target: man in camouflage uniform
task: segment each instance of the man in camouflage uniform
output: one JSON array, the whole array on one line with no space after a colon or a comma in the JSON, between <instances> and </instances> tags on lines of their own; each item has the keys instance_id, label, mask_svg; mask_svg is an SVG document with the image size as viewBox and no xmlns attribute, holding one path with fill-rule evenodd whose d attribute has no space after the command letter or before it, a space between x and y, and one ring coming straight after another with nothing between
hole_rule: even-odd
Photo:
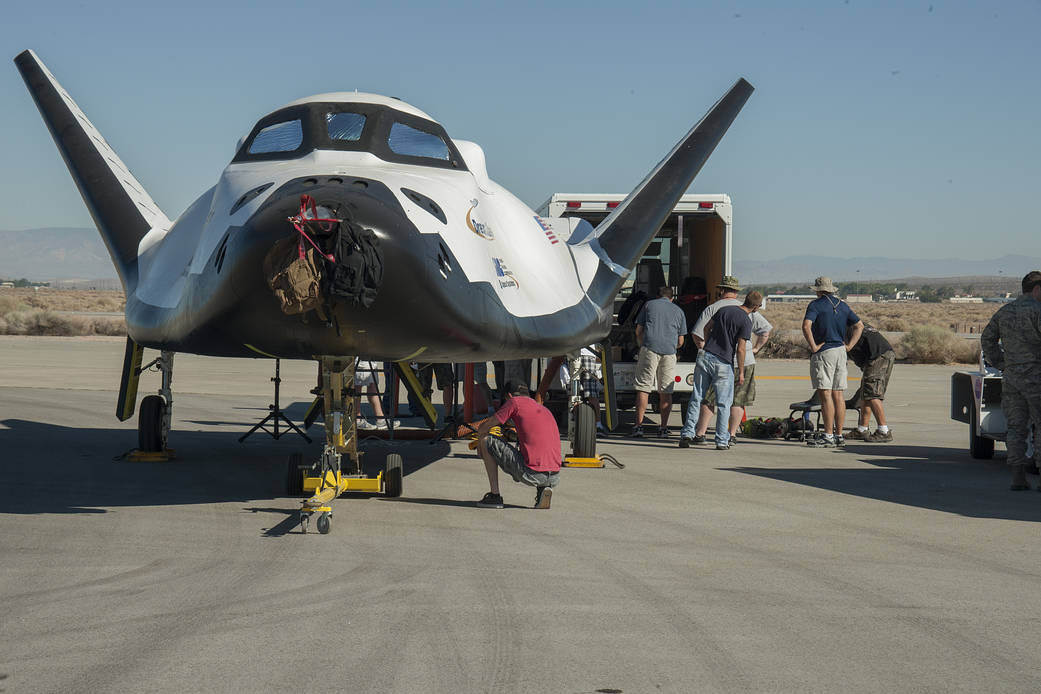
<instances>
[{"instance_id":1,"label":"man in camouflage uniform","mask_svg":"<svg viewBox=\"0 0 1041 694\"><path fill-rule=\"evenodd\" d=\"M1041 272L1031 271L1022 280L1022 295L1013 302L1003 306L992 317L981 336L982 350L987 362L1003 371L1002 392L1002 407L1007 423L1006 447L1013 474L1011 489L1015 491L1029 489L1026 476L1026 454L1028 430L1032 420L1041 426Z\"/></svg>"}]
</instances>

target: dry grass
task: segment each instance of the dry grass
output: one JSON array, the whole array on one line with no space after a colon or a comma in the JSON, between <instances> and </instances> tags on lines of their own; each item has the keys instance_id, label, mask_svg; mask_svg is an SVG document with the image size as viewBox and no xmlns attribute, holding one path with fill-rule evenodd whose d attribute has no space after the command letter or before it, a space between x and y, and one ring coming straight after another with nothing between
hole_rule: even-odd
<instances>
[{"instance_id":1,"label":"dry grass","mask_svg":"<svg viewBox=\"0 0 1041 694\"><path fill-rule=\"evenodd\" d=\"M5 312L6 304L13 301L27 308L51 311L101 312L122 312L125 307L125 299L122 291L42 289L36 291L30 288L0 289L0 314Z\"/></svg>"},{"instance_id":2,"label":"dry grass","mask_svg":"<svg viewBox=\"0 0 1041 694\"><path fill-rule=\"evenodd\" d=\"M79 336L84 335L126 335L125 323L122 318L98 316L82 316L63 314L57 312L123 312L124 298L122 292L105 291L6 289L0 292L0 334L13 335Z\"/></svg>"},{"instance_id":3,"label":"dry grass","mask_svg":"<svg viewBox=\"0 0 1041 694\"><path fill-rule=\"evenodd\" d=\"M980 348L978 338L965 338L965 334L978 335L1001 304L895 303L852 304L852 308L864 321L884 332L894 348L897 358L912 363L972 363L977 362ZM767 358L808 358L808 351L801 333L801 326L807 303L771 303L762 312L774 326L774 332L762 355Z\"/></svg>"},{"instance_id":4,"label":"dry grass","mask_svg":"<svg viewBox=\"0 0 1041 694\"><path fill-rule=\"evenodd\" d=\"M1001 304L995 303L970 304L928 303L891 303L852 304L851 308L866 322L885 332L906 332L916 325L944 325L953 332L966 333L979 333ZM763 313L776 329L800 330L807 303L774 303L764 306Z\"/></svg>"}]
</instances>

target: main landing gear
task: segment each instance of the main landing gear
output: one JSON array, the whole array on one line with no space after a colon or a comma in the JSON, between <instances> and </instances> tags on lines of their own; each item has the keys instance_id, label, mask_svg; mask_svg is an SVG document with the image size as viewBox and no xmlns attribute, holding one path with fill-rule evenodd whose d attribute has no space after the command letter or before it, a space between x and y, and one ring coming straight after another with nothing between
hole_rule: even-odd
<instances>
[{"instance_id":1,"label":"main landing gear","mask_svg":"<svg viewBox=\"0 0 1041 694\"><path fill-rule=\"evenodd\" d=\"M303 532L307 532L311 516L317 514L315 526L321 535L331 532L332 511L331 501L346 491L381 493L389 497L399 497L403 490L402 457L397 454L388 454L384 469L374 478L366 476L362 469L357 444L356 414L354 410L354 359L347 357L320 357L320 393L323 403L326 438L321 457L311 464L306 464L299 452L290 456L288 462L288 491L290 495L311 494L302 504L299 517ZM342 462L346 455L348 464L345 469Z\"/></svg>"},{"instance_id":2,"label":"main landing gear","mask_svg":"<svg viewBox=\"0 0 1041 694\"><path fill-rule=\"evenodd\" d=\"M165 461L174 457L174 450L167 448L168 436L171 428L173 399L171 390L174 351L162 351L160 355L150 364L142 368L137 366L138 373L154 366L161 372L162 380L158 394L148 395L141 402L138 418L138 448L126 456L132 461Z\"/></svg>"}]
</instances>

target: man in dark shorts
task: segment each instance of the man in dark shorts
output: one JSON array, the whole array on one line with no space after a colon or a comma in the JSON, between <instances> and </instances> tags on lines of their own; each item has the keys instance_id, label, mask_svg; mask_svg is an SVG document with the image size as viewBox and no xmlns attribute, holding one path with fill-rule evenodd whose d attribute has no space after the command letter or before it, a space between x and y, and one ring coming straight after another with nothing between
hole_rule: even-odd
<instances>
[{"instance_id":1,"label":"man in dark shorts","mask_svg":"<svg viewBox=\"0 0 1041 694\"><path fill-rule=\"evenodd\" d=\"M884 443L893 441L892 433L887 424L882 403L892 372L895 359L895 354L891 345L877 329L865 323L861 337L849 351L848 355L862 372L861 384L853 399L859 409L858 428L850 433L850 438L869 442ZM869 432L870 417L873 413L878 426L874 432ZM851 338L852 326L849 331Z\"/></svg>"},{"instance_id":2,"label":"man in dark shorts","mask_svg":"<svg viewBox=\"0 0 1041 694\"><path fill-rule=\"evenodd\" d=\"M693 441L701 409L701 401L708 388L714 385L717 393L717 420L715 432L716 450L728 450L730 439L728 423L735 381L740 385L744 383L744 364L746 345L751 336L751 322L748 315L754 310L744 305L736 306L726 306L717 311L706 327L706 337L703 349L699 352L694 373L694 383L679 444L680 448L688 448Z\"/></svg>"},{"instance_id":3,"label":"man in dark shorts","mask_svg":"<svg viewBox=\"0 0 1041 694\"><path fill-rule=\"evenodd\" d=\"M499 509L504 507L498 483L498 472L500 468L518 482L536 487L535 509L550 509L552 490L558 483L562 457L559 432L556 421L551 412L531 398L527 386L520 383L507 382L503 390L504 403L499 410L480 425L477 432L478 450L485 465L491 490L477 503L477 507ZM519 447L514 447L498 436L491 435L492 428L506 424L511 419L515 425Z\"/></svg>"}]
</instances>

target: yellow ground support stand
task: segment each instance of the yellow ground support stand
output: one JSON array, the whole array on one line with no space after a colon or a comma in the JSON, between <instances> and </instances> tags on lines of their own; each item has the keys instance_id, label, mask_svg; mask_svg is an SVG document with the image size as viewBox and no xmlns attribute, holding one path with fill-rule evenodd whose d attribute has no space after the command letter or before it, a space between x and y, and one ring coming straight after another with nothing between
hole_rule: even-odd
<instances>
[{"instance_id":1,"label":"yellow ground support stand","mask_svg":"<svg viewBox=\"0 0 1041 694\"><path fill-rule=\"evenodd\" d=\"M395 453L386 455L385 469L372 478L363 473L357 443L357 432L354 407L354 362L352 358L336 357L321 357L321 394L325 421L326 441L321 457L312 467L302 466L299 454L290 457L290 478L302 486L291 489L291 493L311 493L310 497L302 502L299 514L301 528L306 534L311 515L318 514L316 525L320 534L330 533L332 514L331 502L345 492L381 493L389 497L398 497L402 494L403 476L401 456ZM344 458L349 464L346 473L340 466ZM309 469L314 473L308 476L304 471Z\"/></svg>"},{"instance_id":2,"label":"yellow ground support stand","mask_svg":"<svg viewBox=\"0 0 1041 694\"><path fill-rule=\"evenodd\" d=\"M600 454L592 458L583 458L572 456L566 456L562 463L562 467L591 468L602 468L606 467L606 462L610 462L619 469L623 469L626 466L609 454Z\"/></svg>"},{"instance_id":3,"label":"yellow ground support stand","mask_svg":"<svg viewBox=\"0 0 1041 694\"><path fill-rule=\"evenodd\" d=\"M175 458L175 450L168 448L162 451L148 452L135 449L126 455L127 460L135 462L165 462Z\"/></svg>"}]
</instances>

